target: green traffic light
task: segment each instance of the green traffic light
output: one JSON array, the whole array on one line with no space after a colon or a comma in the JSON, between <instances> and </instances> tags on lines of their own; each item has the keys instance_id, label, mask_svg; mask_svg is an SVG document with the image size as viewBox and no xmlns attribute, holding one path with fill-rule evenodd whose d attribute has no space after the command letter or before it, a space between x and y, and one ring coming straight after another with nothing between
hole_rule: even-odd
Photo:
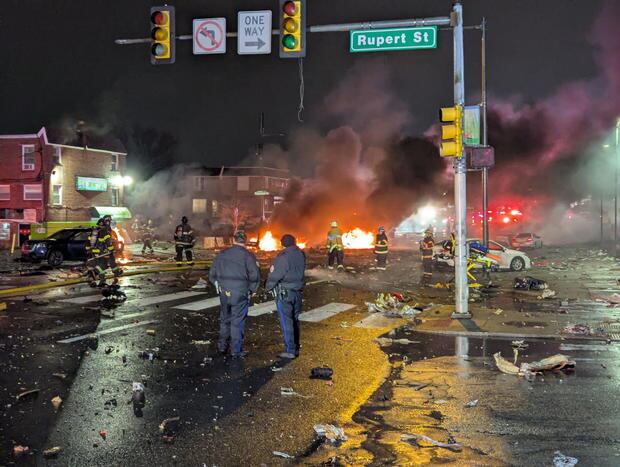
<instances>
[{"instance_id":1,"label":"green traffic light","mask_svg":"<svg viewBox=\"0 0 620 467\"><path fill-rule=\"evenodd\" d=\"M294 35L288 34L283 37L282 42L283 47L287 49L292 49L296 48L297 44L297 40Z\"/></svg>"}]
</instances>

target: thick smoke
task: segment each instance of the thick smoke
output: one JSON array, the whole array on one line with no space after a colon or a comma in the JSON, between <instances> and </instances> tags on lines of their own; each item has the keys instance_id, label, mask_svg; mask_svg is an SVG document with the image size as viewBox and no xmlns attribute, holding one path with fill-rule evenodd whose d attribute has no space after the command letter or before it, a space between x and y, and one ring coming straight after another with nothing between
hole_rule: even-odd
<instances>
[{"instance_id":1,"label":"thick smoke","mask_svg":"<svg viewBox=\"0 0 620 467\"><path fill-rule=\"evenodd\" d=\"M323 124L335 128L322 137L317 130L304 130L293 137L289 159L315 167L312 178L293 180L285 200L276 211L273 223L277 230L293 230L309 240L317 240L323 237L330 221L335 219L344 229L361 228L374 231L378 225L392 227L408 216L422 197L432 197L434 180L442 170L444 164L437 155L437 149L430 140L404 136L411 117L405 106L391 90L386 68L366 64L355 67L332 94L327 96L323 105Z\"/></svg>"}]
</instances>

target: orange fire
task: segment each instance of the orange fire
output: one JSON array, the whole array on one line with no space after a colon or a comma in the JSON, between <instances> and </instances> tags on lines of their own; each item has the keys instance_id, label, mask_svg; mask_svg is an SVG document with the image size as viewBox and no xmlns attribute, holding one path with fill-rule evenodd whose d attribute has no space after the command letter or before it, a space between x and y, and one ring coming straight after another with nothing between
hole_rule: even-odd
<instances>
[{"instance_id":1,"label":"orange fire","mask_svg":"<svg viewBox=\"0 0 620 467\"><path fill-rule=\"evenodd\" d=\"M366 232L359 228L355 228L352 231L344 233L342 237L343 244L346 249L368 249L373 248L374 244L374 236L372 232Z\"/></svg>"},{"instance_id":2,"label":"orange fire","mask_svg":"<svg viewBox=\"0 0 620 467\"><path fill-rule=\"evenodd\" d=\"M260 250L265 251L276 251L280 245L278 240L275 239L271 231L267 231L261 238L258 244ZM304 249L306 246L306 242L298 242L297 245L299 248Z\"/></svg>"},{"instance_id":3,"label":"orange fire","mask_svg":"<svg viewBox=\"0 0 620 467\"><path fill-rule=\"evenodd\" d=\"M125 240L121 233L120 229L118 227L114 227L112 230L114 231L115 235L116 238L118 242L125 244Z\"/></svg>"}]
</instances>

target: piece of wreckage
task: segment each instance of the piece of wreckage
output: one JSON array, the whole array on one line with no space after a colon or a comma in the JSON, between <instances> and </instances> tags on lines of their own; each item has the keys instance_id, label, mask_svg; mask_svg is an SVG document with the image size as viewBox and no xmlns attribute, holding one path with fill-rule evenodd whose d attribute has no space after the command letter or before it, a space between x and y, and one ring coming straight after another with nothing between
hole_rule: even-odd
<instances>
[{"instance_id":1,"label":"piece of wreckage","mask_svg":"<svg viewBox=\"0 0 620 467\"><path fill-rule=\"evenodd\" d=\"M411 301L411 298L401 293L379 293L373 302L365 302L369 313L374 313L378 312L390 315L408 316L412 316L422 313L423 307L416 303L413 306L406 303Z\"/></svg>"},{"instance_id":2,"label":"piece of wreckage","mask_svg":"<svg viewBox=\"0 0 620 467\"><path fill-rule=\"evenodd\" d=\"M514 363L512 363L501 356L501 352L498 352L493 355L498 369L504 373L519 376L532 377L545 371L574 371L576 365L576 361L570 360L566 355L558 354L544 358L538 361L521 363L519 367L516 364L516 354Z\"/></svg>"}]
</instances>

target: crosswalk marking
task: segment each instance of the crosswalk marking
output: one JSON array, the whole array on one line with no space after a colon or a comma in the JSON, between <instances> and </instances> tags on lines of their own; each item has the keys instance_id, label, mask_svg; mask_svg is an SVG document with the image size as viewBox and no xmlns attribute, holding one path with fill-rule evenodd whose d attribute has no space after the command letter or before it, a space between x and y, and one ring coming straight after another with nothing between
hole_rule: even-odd
<instances>
[{"instance_id":1,"label":"crosswalk marking","mask_svg":"<svg viewBox=\"0 0 620 467\"><path fill-rule=\"evenodd\" d=\"M149 324L153 324L159 322L158 320L151 320L138 323L133 323L117 327L94 332L95 333L86 334L56 341L59 343L71 343L83 340L89 338L97 337L108 334L124 330L133 328L139 326L143 326Z\"/></svg>"},{"instance_id":2,"label":"crosswalk marking","mask_svg":"<svg viewBox=\"0 0 620 467\"><path fill-rule=\"evenodd\" d=\"M145 306L157 304L169 301L179 300L185 298L194 297L207 294L203 292L183 291L185 292L179 292L156 296L144 298L135 300L137 306ZM134 300L130 301L134 303Z\"/></svg>"},{"instance_id":3,"label":"crosswalk marking","mask_svg":"<svg viewBox=\"0 0 620 467\"><path fill-rule=\"evenodd\" d=\"M330 317L335 315L341 312L346 311L355 307L355 305L342 303L338 303L332 302L332 303L304 312L299 315L299 320L307 322L319 322Z\"/></svg>"},{"instance_id":4,"label":"crosswalk marking","mask_svg":"<svg viewBox=\"0 0 620 467\"><path fill-rule=\"evenodd\" d=\"M249 308L248 316L252 316L254 317L259 316L265 314L272 313L276 308L275 301L270 301L259 304L253 306Z\"/></svg>"},{"instance_id":5,"label":"crosswalk marking","mask_svg":"<svg viewBox=\"0 0 620 467\"><path fill-rule=\"evenodd\" d=\"M219 305L220 301L219 297L214 297L194 302L191 302L176 306L172 307L175 309L194 311L199 311L208 309Z\"/></svg>"}]
</instances>

